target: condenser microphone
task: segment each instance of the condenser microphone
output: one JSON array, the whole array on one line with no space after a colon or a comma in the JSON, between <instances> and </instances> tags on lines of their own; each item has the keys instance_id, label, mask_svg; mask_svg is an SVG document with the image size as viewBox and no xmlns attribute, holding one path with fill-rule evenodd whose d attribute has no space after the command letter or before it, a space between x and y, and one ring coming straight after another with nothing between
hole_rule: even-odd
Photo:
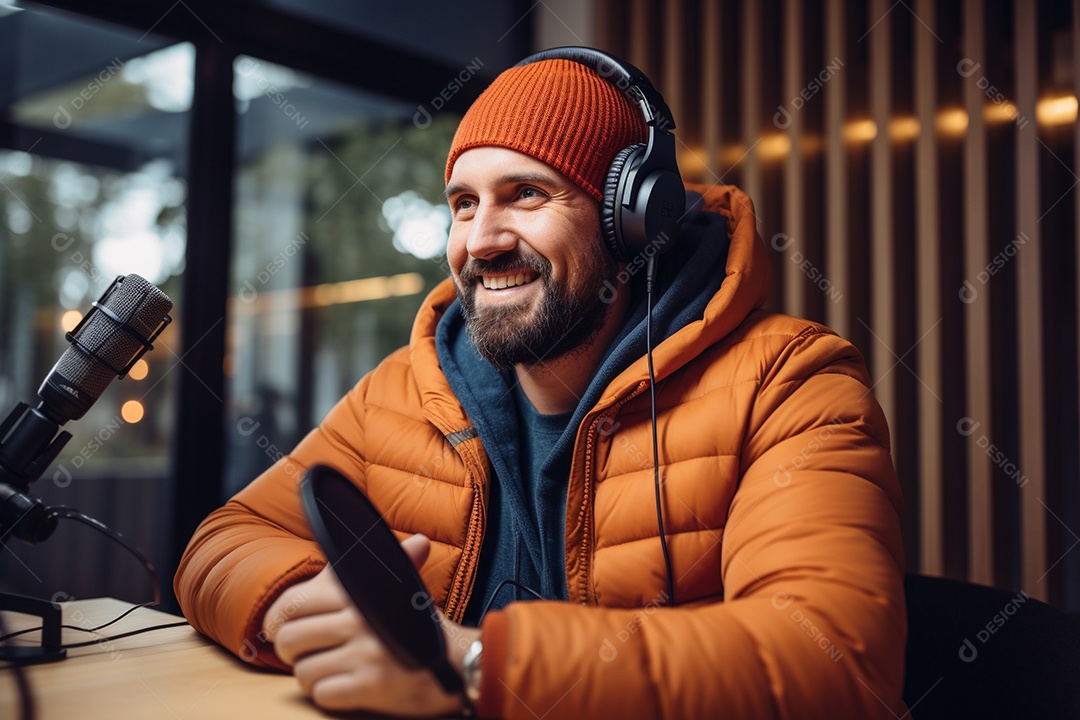
<instances>
[{"instance_id":1,"label":"condenser microphone","mask_svg":"<svg viewBox=\"0 0 1080 720\"><path fill-rule=\"evenodd\" d=\"M71 344L47 376L38 391L41 401L36 409L20 402L0 426L0 543L9 532L27 542L40 542L51 534L56 522L39 501L27 495L30 486L55 459L71 436L67 431L58 433L61 424L83 417L114 377L124 377L139 358L153 347L152 343L172 319L167 315L173 303L161 290L138 275L130 274L116 279L77 326L65 336Z\"/></svg>"},{"instance_id":2,"label":"condenser microphone","mask_svg":"<svg viewBox=\"0 0 1080 720\"><path fill-rule=\"evenodd\" d=\"M138 358L151 347L152 340L170 319L167 314L172 307L172 301L159 289L140 276L132 274L119 277L67 338L72 343L53 368L38 391L43 411L58 423L80 419L114 378L123 377Z\"/></svg>"}]
</instances>

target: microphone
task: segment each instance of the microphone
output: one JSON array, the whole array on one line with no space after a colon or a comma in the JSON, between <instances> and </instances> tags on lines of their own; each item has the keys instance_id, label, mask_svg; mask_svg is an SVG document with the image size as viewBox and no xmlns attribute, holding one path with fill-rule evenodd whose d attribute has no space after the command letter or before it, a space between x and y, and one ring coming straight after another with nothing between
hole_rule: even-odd
<instances>
[{"instance_id":1,"label":"microphone","mask_svg":"<svg viewBox=\"0 0 1080 720\"><path fill-rule=\"evenodd\" d=\"M56 527L57 516L39 500L28 495L30 484L39 478L71 438L67 431L56 433L65 422L82 418L114 377L124 377L139 358L153 347L152 343L171 321L168 313L174 303L160 290L139 275L118 276L74 330L65 335L70 344L37 391L41 402L35 409L20 401L0 426L0 545L9 532L29 544L46 540Z\"/></svg>"}]
</instances>

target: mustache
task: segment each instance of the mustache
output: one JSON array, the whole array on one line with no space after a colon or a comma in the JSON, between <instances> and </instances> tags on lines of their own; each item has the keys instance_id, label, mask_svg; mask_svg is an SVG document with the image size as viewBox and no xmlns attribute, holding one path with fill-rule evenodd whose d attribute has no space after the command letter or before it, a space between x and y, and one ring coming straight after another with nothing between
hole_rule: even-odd
<instances>
[{"instance_id":1,"label":"mustache","mask_svg":"<svg viewBox=\"0 0 1080 720\"><path fill-rule=\"evenodd\" d=\"M552 267L550 261L539 255L523 253L516 248L489 260L474 258L469 258L463 266L459 274L462 285L467 288L473 285L484 275L492 275L508 273L512 271L529 270L544 278L550 277Z\"/></svg>"}]
</instances>

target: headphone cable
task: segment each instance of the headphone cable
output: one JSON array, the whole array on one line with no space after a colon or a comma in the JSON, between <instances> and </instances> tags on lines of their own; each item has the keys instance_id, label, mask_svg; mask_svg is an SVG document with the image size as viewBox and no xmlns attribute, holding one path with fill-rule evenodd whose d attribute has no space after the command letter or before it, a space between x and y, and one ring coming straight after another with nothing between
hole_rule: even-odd
<instances>
[{"instance_id":1,"label":"headphone cable","mask_svg":"<svg viewBox=\"0 0 1080 720\"><path fill-rule=\"evenodd\" d=\"M648 257L646 273L646 293L647 303L646 326L646 353L650 387L650 397L653 463L656 510L660 541L667 575L668 603L670 607L675 607L674 583L671 562L666 539L661 498L661 487L658 452L655 378L653 366L651 317L652 313L652 296L656 270L656 253Z\"/></svg>"}]
</instances>

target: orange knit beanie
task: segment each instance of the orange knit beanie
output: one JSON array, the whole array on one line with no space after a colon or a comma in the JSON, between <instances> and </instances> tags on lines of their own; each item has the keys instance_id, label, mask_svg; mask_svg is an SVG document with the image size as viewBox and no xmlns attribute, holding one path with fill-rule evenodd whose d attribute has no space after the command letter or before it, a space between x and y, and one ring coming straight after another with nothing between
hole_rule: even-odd
<instances>
[{"instance_id":1,"label":"orange knit beanie","mask_svg":"<svg viewBox=\"0 0 1080 720\"><path fill-rule=\"evenodd\" d=\"M462 152L478 146L501 146L524 153L553 167L600 202L609 163L621 149L647 139L647 129L641 112L611 83L586 66L569 60L556 59L537 62L506 70L484 91L466 113L454 136L446 167L446 180L450 178L454 164Z\"/></svg>"}]
</instances>

